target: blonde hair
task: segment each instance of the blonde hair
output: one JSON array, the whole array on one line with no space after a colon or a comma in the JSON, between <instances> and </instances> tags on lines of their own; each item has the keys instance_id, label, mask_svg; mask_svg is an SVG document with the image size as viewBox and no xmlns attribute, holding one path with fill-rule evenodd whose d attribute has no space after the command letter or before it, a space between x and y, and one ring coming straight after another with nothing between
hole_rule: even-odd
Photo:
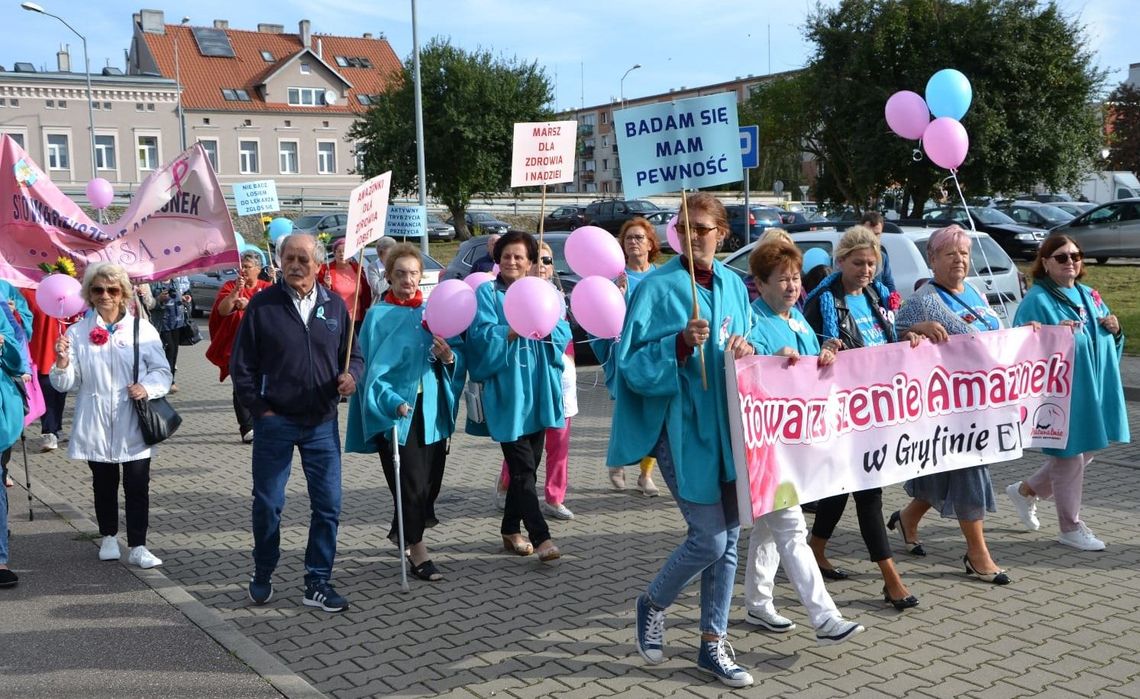
<instances>
[{"instance_id":1,"label":"blonde hair","mask_svg":"<svg viewBox=\"0 0 1140 699\"><path fill-rule=\"evenodd\" d=\"M760 238L757 245L779 241L794 245L795 244L789 233L784 229L776 227L772 227L766 229Z\"/></svg>"},{"instance_id":2,"label":"blonde hair","mask_svg":"<svg viewBox=\"0 0 1140 699\"><path fill-rule=\"evenodd\" d=\"M842 260L852 253L862 249L871 249L876 257L876 266L880 266L882 262L881 252L878 237L868 227L857 225L846 230L835 249L833 258L837 261Z\"/></svg>"},{"instance_id":3,"label":"blonde hair","mask_svg":"<svg viewBox=\"0 0 1140 699\"><path fill-rule=\"evenodd\" d=\"M132 300L133 288L126 272L121 266L108 262L101 262L87 266L81 288L81 296L89 307L95 308L90 289L93 282L97 279L105 280L117 286L122 290L119 299L120 310L125 312Z\"/></svg>"}]
</instances>

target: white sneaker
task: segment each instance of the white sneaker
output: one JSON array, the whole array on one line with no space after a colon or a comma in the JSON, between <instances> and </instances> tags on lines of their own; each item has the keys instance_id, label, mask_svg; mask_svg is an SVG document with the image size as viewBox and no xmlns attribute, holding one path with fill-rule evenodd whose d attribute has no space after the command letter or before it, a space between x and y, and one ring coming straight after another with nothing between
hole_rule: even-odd
<instances>
[{"instance_id":1,"label":"white sneaker","mask_svg":"<svg viewBox=\"0 0 1140 699\"><path fill-rule=\"evenodd\" d=\"M144 545L131 548L128 558L128 562L143 569L148 569L162 565L162 560L153 555Z\"/></svg>"},{"instance_id":2,"label":"white sneaker","mask_svg":"<svg viewBox=\"0 0 1140 699\"><path fill-rule=\"evenodd\" d=\"M58 439L56 435L51 433L46 433L41 436L39 450L41 453L57 449L58 447Z\"/></svg>"},{"instance_id":3,"label":"white sneaker","mask_svg":"<svg viewBox=\"0 0 1140 699\"><path fill-rule=\"evenodd\" d=\"M832 645L841 643L864 631L864 627L858 623L844 619L840 616L835 616L830 618L816 630L817 641L819 645Z\"/></svg>"},{"instance_id":4,"label":"white sneaker","mask_svg":"<svg viewBox=\"0 0 1140 699\"><path fill-rule=\"evenodd\" d=\"M1057 538L1060 543L1082 551L1103 551L1106 547L1105 543L1097 538L1083 522L1079 522L1079 529L1068 532L1061 532Z\"/></svg>"},{"instance_id":5,"label":"white sneaker","mask_svg":"<svg viewBox=\"0 0 1140 699\"><path fill-rule=\"evenodd\" d=\"M254 440L254 432L251 428L249 431L242 433L241 438L242 443L247 444L251 444Z\"/></svg>"},{"instance_id":6,"label":"white sneaker","mask_svg":"<svg viewBox=\"0 0 1140 699\"><path fill-rule=\"evenodd\" d=\"M117 537L113 536L103 536L99 552L99 559L102 561L115 561L120 559L121 553Z\"/></svg>"},{"instance_id":7,"label":"white sneaker","mask_svg":"<svg viewBox=\"0 0 1140 699\"><path fill-rule=\"evenodd\" d=\"M758 609L747 609L745 620L748 623L759 626L769 631L777 633L785 633L795 629L796 625L790 620L777 613L775 610L769 611Z\"/></svg>"},{"instance_id":8,"label":"white sneaker","mask_svg":"<svg viewBox=\"0 0 1140 699\"><path fill-rule=\"evenodd\" d=\"M1041 526L1036 514L1036 504L1037 498L1034 496L1022 496L1019 490L1022 482L1020 481L1006 487L1006 493L1018 514L1023 524L1031 531L1037 531Z\"/></svg>"},{"instance_id":9,"label":"white sneaker","mask_svg":"<svg viewBox=\"0 0 1140 699\"><path fill-rule=\"evenodd\" d=\"M548 503L544 500L540 505L544 514L557 519L566 520L574 520L574 513L561 503L555 504Z\"/></svg>"}]
</instances>

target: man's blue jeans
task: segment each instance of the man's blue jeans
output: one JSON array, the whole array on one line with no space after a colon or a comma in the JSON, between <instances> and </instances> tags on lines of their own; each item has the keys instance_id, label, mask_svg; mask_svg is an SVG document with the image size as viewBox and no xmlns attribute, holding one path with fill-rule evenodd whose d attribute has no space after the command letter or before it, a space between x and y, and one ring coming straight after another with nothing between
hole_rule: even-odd
<instances>
[{"instance_id":1,"label":"man's blue jeans","mask_svg":"<svg viewBox=\"0 0 1140 699\"><path fill-rule=\"evenodd\" d=\"M328 581L331 577L336 550L336 541L341 503L341 447L337 420L331 420L313 427L298 424L283 416L274 415L257 418L254 423L255 436L252 459L252 525L254 541L253 555L256 573L271 574L280 559L280 522L285 500L285 491L290 473L294 447L298 448L307 482L311 511L308 543L305 556L305 585Z\"/></svg>"},{"instance_id":2,"label":"man's blue jeans","mask_svg":"<svg viewBox=\"0 0 1140 699\"><path fill-rule=\"evenodd\" d=\"M700 576L701 632L721 636L726 635L738 560L737 545L740 531L734 483L723 483L720 502L710 505L693 503L682 499L678 493L674 464L666 433L664 429L654 450L659 469L688 526L687 538L672 554L647 590L649 602L656 608L664 609L673 603L683 588Z\"/></svg>"}]
</instances>

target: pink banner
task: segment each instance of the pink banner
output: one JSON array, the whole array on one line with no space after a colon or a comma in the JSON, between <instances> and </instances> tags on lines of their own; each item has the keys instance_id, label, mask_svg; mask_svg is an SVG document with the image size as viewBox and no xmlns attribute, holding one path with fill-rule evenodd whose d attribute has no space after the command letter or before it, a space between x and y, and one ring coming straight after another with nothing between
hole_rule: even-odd
<instances>
[{"instance_id":1,"label":"pink banner","mask_svg":"<svg viewBox=\"0 0 1140 699\"><path fill-rule=\"evenodd\" d=\"M832 367L819 367L815 357L801 358L794 366L781 357L750 357L727 364L728 397L742 523L771 511L841 493L879 487L938 472L1015 459L1028 447L1063 447L1067 441L1074 341L1070 329L1047 326L1036 332L1026 328L951 337L948 342L936 345L925 341L914 349L903 343L841 352Z\"/></svg>"},{"instance_id":2,"label":"pink banner","mask_svg":"<svg viewBox=\"0 0 1140 699\"><path fill-rule=\"evenodd\" d=\"M0 144L0 234L0 277L16 286L35 287L44 274L38 267L39 263L54 263L58 257L70 257L76 264L81 278L86 264L107 261L122 265L133 280L151 280L238 263L238 252L229 211L205 152L196 144L146 179L135 193L130 206L116 223L102 224L89 218L80 207L62 192L13 140L4 135Z\"/></svg>"}]
</instances>

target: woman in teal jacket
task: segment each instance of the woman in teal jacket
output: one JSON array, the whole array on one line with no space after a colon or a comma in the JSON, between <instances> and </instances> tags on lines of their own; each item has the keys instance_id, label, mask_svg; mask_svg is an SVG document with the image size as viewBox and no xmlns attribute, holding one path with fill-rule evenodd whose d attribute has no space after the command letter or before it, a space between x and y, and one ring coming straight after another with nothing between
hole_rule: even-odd
<instances>
[{"instance_id":1,"label":"woman in teal jacket","mask_svg":"<svg viewBox=\"0 0 1140 699\"><path fill-rule=\"evenodd\" d=\"M1053 235L1043 243L1031 271L1035 283L1021 303L1015 316L1014 325L1021 325L1034 321L1049 325L1064 325L1074 329L1075 348L1067 443L1065 449L1043 449L1049 459L1031 478L1010 485L1006 491L1024 524L1032 531L1039 528L1036 512L1036 499L1054 497L1060 528L1059 542L1079 550L1098 551L1106 547L1080 519L1084 468L1092 460L1091 453L1113 442L1130 442L1128 419L1119 368L1125 338L1120 324L1096 291L1078 282L1084 275L1082 253L1076 241L1068 236ZM1035 415L1031 417L1037 424L1048 417Z\"/></svg>"},{"instance_id":2,"label":"woman in teal jacket","mask_svg":"<svg viewBox=\"0 0 1140 699\"><path fill-rule=\"evenodd\" d=\"M423 537L425 527L434 520L434 499L442 478L447 451L447 442L455 427L456 413L464 376L460 354L441 337L432 335L423 324L424 303L419 284L424 267L418 248L403 243L392 248L387 257L386 273L390 286L380 303L372 307L366 315L359 340L365 366L364 376L350 403L346 444L346 452L379 453L388 485L395 499L396 478L391 435L396 427L401 465L400 482L405 538L411 572L421 580L438 581L444 576L430 559ZM398 541L395 513L388 539Z\"/></svg>"},{"instance_id":3,"label":"woman in teal jacket","mask_svg":"<svg viewBox=\"0 0 1140 699\"><path fill-rule=\"evenodd\" d=\"M674 258L640 282L631 299L617 354L615 404L607 464L617 466L637 461L647 454L656 456L660 472L688 524L688 537L674 552L636 604L636 637L639 654L652 665L663 661L664 612L691 580L701 578L701 639L697 668L736 688L752 684L752 676L731 659L725 638L736 570L739 525L724 373L726 351L732 351L737 358L753 354L759 342L745 286L738 276L714 257L729 230L726 209L712 194L700 193L688 196L688 227L679 222L677 232L691 242L700 318L692 319L692 293L688 261L683 257ZM702 386L702 367L697 348L703 348L707 389Z\"/></svg>"},{"instance_id":4,"label":"woman in teal jacket","mask_svg":"<svg viewBox=\"0 0 1140 699\"><path fill-rule=\"evenodd\" d=\"M8 314L0 313L0 374L0 427L0 451L6 451L20 438L24 425L24 409L23 398L16 382L21 382L28 371L16 329L8 318ZM0 588L15 586L18 581L17 575L8 569L8 527L7 520L8 502L7 489L0 486Z\"/></svg>"},{"instance_id":5,"label":"woman in teal jacket","mask_svg":"<svg viewBox=\"0 0 1140 699\"><path fill-rule=\"evenodd\" d=\"M541 340L522 339L509 327L504 310L504 299L510 285L526 276L538 259L538 243L529 233L508 230L495 244L493 254L500 271L494 283L482 284L477 291L477 311L466 337L466 353L471 381L482 382L482 402L486 433L501 446L510 476L501 529L504 549L520 556L536 552L544 563L561 557L541 511L535 486L537 469L542 456L546 428L561 428L564 423L562 386L563 350L571 340L571 331L565 319L559 321L548 338ZM521 524L525 524L530 542L521 535Z\"/></svg>"}]
</instances>

